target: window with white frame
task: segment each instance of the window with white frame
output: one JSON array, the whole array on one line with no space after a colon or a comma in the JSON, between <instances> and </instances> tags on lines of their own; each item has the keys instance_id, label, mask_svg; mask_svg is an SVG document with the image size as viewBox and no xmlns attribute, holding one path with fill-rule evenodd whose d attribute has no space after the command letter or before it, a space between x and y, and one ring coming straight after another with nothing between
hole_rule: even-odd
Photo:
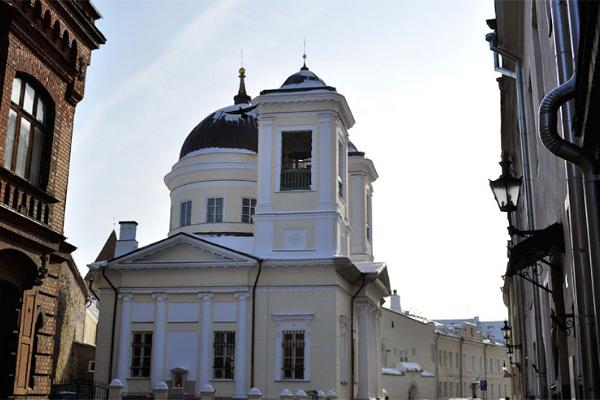
<instances>
[{"instance_id":1,"label":"window with white frame","mask_svg":"<svg viewBox=\"0 0 600 400\"><path fill-rule=\"evenodd\" d=\"M305 344L305 331L301 330L294 330L290 331L282 331L282 367L281 376L282 380L303 380L305 376L304 372L305 362L304 356Z\"/></svg>"},{"instance_id":2,"label":"window with white frame","mask_svg":"<svg viewBox=\"0 0 600 400\"><path fill-rule=\"evenodd\" d=\"M181 203L180 208L180 226L187 226L191 224L192 201L185 201Z\"/></svg>"},{"instance_id":3,"label":"window with white frame","mask_svg":"<svg viewBox=\"0 0 600 400\"><path fill-rule=\"evenodd\" d=\"M342 142L338 140L338 179L337 177L338 185L338 195L342 198L344 198L344 187L345 165L345 158L346 154L344 146Z\"/></svg>"},{"instance_id":4,"label":"window with white frame","mask_svg":"<svg viewBox=\"0 0 600 400\"><path fill-rule=\"evenodd\" d=\"M281 156L280 191L303 190L311 190L311 184L312 131L287 131L282 133L281 146Z\"/></svg>"},{"instance_id":5,"label":"window with white frame","mask_svg":"<svg viewBox=\"0 0 600 400\"><path fill-rule=\"evenodd\" d=\"M148 331L132 331L131 356L131 377L149 377L150 375L151 358L152 348L152 332Z\"/></svg>"},{"instance_id":6,"label":"window with white frame","mask_svg":"<svg viewBox=\"0 0 600 400\"><path fill-rule=\"evenodd\" d=\"M253 223L253 217L255 213L256 201L256 199L250 198L243 198L242 201L242 223Z\"/></svg>"},{"instance_id":7,"label":"window with white frame","mask_svg":"<svg viewBox=\"0 0 600 400\"><path fill-rule=\"evenodd\" d=\"M235 331L214 331L213 352L213 379L234 379L234 366L235 344Z\"/></svg>"},{"instance_id":8,"label":"window with white frame","mask_svg":"<svg viewBox=\"0 0 600 400\"><path fill-rule=\"evenodd\" d=\"M310 380L311 351L310 326L311 321L314 317L313 313L299 314L273 314L272 317L276 324L275 357L275 381L288 380L301 380L306 381Z\"/></svg>"},{"instance_id":9,"label":"window with white frame","mask_svg":"<svg viewBox=\"0 0 600 400\"><path fill-rule=\"evenodd\" d=\"M219 223L223 222L223 198L207 198L207 223Z\"/></svg>"}]
</instances>

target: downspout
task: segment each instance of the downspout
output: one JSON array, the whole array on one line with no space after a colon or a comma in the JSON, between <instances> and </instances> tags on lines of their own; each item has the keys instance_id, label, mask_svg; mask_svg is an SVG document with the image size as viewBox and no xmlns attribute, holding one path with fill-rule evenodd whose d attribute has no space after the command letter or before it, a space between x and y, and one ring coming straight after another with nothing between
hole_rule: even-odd
<instances>
[{"instance_id":1,"label":"downspout","mask_svg":"<svg viewBox=\"0 0 600 400\"><path fill-rule=\"evenodd\" d=\"M105 265L100 267L102 272L103 277L113 290L115 294L113 304L113 313L111 333L110 353L109 358L109 371L108 376L109 382L111 379L112 370L113 364L113 356L115 333L116 316L117 308L117 303L118 291L111 281L108 278L105 273L105 268L106 270L107 265Z\"/></svg>"},{"instance_id":2,"label":"downspout","mask_svg":"<svg viewBox=\"0 0 600 400\"><path fill-rule=\"evenodd\" d=\"M597 347L595 328L592 316L594 308L594 301L592 283L590 272L590 257L587 246L588 239L586 224L584 192L582 182L582 173L575 163L565 162L571 219L571 233L573 252L574 297L577 314L577 329L580 334L577 339L578 360L582 368L584 397L600 398L600 391L597 387L600 380L600 374L598 364L598 355L594 351ZM577 1L570 0L568 11L564 2L554 0L551 8L553 24L555 28L555 39L557 71L559 84L564 83L573 72L574 52L578 48L579 34L579 10ZM574 102L569 102L562 109L563 135L566 141L575 143L576 139L573 127ZM572 29L569 33L569 24Z\"/></svg>"},{"instance_id":3,"label":"downspout","mask_svg":"<svg viewBox=\"0 0 600 400\"><path fill-rule=\"evenodd\" d=\"M255 387L254 380L255 376L254 372L255 358L255 324L256 302L256 290L258 283L262 270L262 260L257 258L258 264L258 272L253 285L252 292L252 309L251 332L251 349L250 372L251 373L250 380L250 386L251 388Z\"/></svg>"},{"instance_id":4,"label":"downspout","mask_svg":"<svg viewBox=\"0 0 600 400\"><path fill-rule=\"evenodd\" d=\"M435 328L434 326L435 344L435 352L436 356L435 357L436 361L435 366L436 386L435 387L436 399L440 399L439 386L440 386L439 381L439 362L440 364L439 355L438 343L439 339L439 333L435 332Z\"/></svg>"},{"instance_id":5,"label":"downspout","mask_svg":"<svg viewBox=\"0 0 600 400\"><path fill-rule=\"evenodd\" d=\"M462 335L459 341L459 352L460 364L459 377L460 389L459 393L461 398L464 397L463 388L463 367L464 369L463 362L463 354L462 349L463 351L464 338Z\"/></svg>"},{"instance_id":6,"label":"downspout","mask_svg":"<svg viewBox=\"0 0 600 400\"><path fill-rule=\"evenodd\" d=\"M354 328L354 301L357 296L366 285L365 274L361 272L361 276L362 282L360 288L354 293L350 300L350 329L351 351L351 362L350 385L351 399L354 400L355 396L354 388L355 382L354 376L355 374L354 362L355 358L355 353Z\"/></svg>"},{"instance_id":7,"label":"downspout","mask_svg":"<svg viewBox=\"0 0 600 400\"><path fill-rule=\"evenodd\" d=\"M576 79L574 74L568 81L549 92L545 97L540 106L539 115L540 137L545 146L555 155L578 166L583 171L585 203L586 208L589 251L593 305L593 317L589 316L596 327L600 325L600 229L598 222L600 215L598 204L600 200L599 169L592 156L586 153L584 149L560 137L557 130L557 112L562 105L574 97ZM593 394L598 391L598 380L594 378ZM596 352L596 359L600 358L598 346L589 353ZM599 343L598 333L595 329L596 343ZM593 398L599 398L595 394Z\"/></svg>"},{"instance_id":8,"label":"downspout","mask_svg":"<svg viewBox=\"0 0 600 400\"><path fill-rule=\"evenodd\" d=\"M524 186L525 192L527 230L534 230L533 205L527 136L525 116L525 108L523 94L523 84L520 58L496 46L496 33L488 33L486 38L494 55L494 66L496 71L515 79L515 86L516 92L521 163L522 165ZM534 283L532 287L534 308L536 341L538 349L545 349L542 327L539 289L536 285L538 282L538 274L532 273ZM544 398L548 398L545 353L542 351L537 351L538 379L539 397ZM500 55L514 64L514 71L500 66Z\"/></svg>"}]
</instances>

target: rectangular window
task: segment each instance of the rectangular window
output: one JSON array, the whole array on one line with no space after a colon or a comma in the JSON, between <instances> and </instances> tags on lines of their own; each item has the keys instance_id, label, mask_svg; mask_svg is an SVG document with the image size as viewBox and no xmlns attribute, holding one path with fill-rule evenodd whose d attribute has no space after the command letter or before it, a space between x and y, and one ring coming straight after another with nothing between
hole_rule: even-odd
<instances>
[{"instance_id":1,"label":"rectangular window","mask_svg":"<svg viewBox=\"0 0 600 400\"><path fill-rule=\"evenodd\" d=\"M234 365L235 343L235 331L214 331L213 354L213 379L234 379Z\"/></svg>"},{"instance_id":2,"label":"rectangular window","mask_svg":"<svg viewBox=\"0 0 600 400\"><path fill-rule=\"evenodd\" d=\"M366 217L367 221L366 226L366 234L367 240L371 240L372 218L372 199L370 193L367 193L366 196L367 209L366 212L367 213Z\"/></svg>"},{"instance_id":3,"label":"rectangular window","mask_svg":"<svg viewBox=\"0 0 600 400\"><path fill-rule=\"evenodd\" d=\"M219 223L223 222L223 198L208 198L207 205L207 223Z\"/></svg>"},{"instance_id":4,"label":"rectangular window","mask_svg":"<svg viewBox=\"0 0 600 400\"><path fill-rule=\"evenodd\" d=\"M150 377L150 371L152 347L152 332L145 331L143 332L132 332L131 357L131 377Z\"/></svg>"},{"instance_id":5,"label":"rectangular window","mask_svg":"<svg viewBox=\"0 0 600 400\"><path fill-rule=\"evenodd\" d=\"M255 213L256 201L256 199L247 198L243 198L242 201L242 223L253 223L253 217Z\"/></svg>"},{"instance_id":6,"label":"rectangular window","mask_svg":"<svg viewBox=\"0 0 600 400\"><path fill-rule=\"evenodd\" d=\"M281 163L280 186L280 191L301 190L311 190L311 172L312 132L308 131L299 131L297 132L282 132L282 148Z\"/></svg>"},{"instance_id":7,"label":"rectangular window","mask_svg":"<svg viewBox=\"0 0 600 400\"><path fill-rule=\"evenodd\" d=\"M456 368L459 369L460 367L460 355L461 354L457 353L455 355Z\"/></svg>"},{"instance_id":8,"label":"rectangular window","mask_svg":"<svg viewBox=\"0 0 600 400\"><path fill-rule=\"evenodd\" d=\"M344 198L344 184L343 186L345 171L345 157L344 147L342 143L338 141L338 195L342 198Z\"/></svg>"},{"instance_id":9,"label":"rectangular window","mask_svg":"<svg viewBox=\"0 0 600 400\"><path fill-rule=\"evenodd\" d=\"M282 379L287 379L291 380L298 379L304 379L304 365L305 331L301 330L295 331L282 331Z\"/></svg>"},{"instance_id":10,"label":"rectangular window","mask_svg":"<svg viewBox=\"0 0 600 400\"><path fill-rule=\"evenodd\" d=\"M449 368L452 368L454 363L453 358L453 353L451 352L449 352Z\"/></svg>"},{"instance_id":11,"label":"rectangular window","mask_svg":"<svg viewBox=\"0 0 600 400\"><path fill-rule=\"evenodd\" d=\"M190 201L186 201L181 203L180 212L180 226L187 226L191 224L191 218L192 202Z\"/></svg>"}]
</instances>

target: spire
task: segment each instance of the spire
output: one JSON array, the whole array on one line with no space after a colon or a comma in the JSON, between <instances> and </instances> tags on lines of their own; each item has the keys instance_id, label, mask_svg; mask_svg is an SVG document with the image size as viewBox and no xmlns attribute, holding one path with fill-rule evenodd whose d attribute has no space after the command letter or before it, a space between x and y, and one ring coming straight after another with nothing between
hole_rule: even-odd
<instances>
[{"instance_id":1,"label":"spire","mask_svg":"<svg viewBox=\"0 0 600 400\"><path fill-rule=\"evenodd\" d=\"M303 67L302 65L301 70L308 70L308 67L306 65L306 57L307 59L306 50L306 40L304 37L304 43L303 54L302 59L303 57Z\"/></svg>"},{"instance_id":2,"label":"spire","mask_svg":"<svg viewBox=\"0 0 600 400\"><path fill-rule=\"evenodd\" d=\"M245 77L245 69L246 68L242 67L239 69L239 73L240 83L238 93L234 98L234 104L241 104L248 103L251 101L251 97L247 95L245 87L244 79Z\"/></svg>"}]
</instances>

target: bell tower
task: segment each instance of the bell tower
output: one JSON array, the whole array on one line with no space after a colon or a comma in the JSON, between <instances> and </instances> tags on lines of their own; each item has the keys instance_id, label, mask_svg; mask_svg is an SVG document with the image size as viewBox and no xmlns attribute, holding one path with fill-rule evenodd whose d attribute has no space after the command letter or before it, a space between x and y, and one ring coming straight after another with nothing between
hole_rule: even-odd
<instances>
[{"instance_id":1,"label":"bell tower","mask_svg":"<svg viewBox=\"0 0 600 400\"><path fill-rule=\"evenodd\" d=\"M279 89L265 90L252 103L257 106L258 120L258 181L257 204L255 216L255 250L257 255L267 258L327 258L339 256L348 256L350 231L348 219L348 130L354 125L354 119L345 98L311 71L304 64L300 71L290 76Z\"/></svg>"}]
</instances>

